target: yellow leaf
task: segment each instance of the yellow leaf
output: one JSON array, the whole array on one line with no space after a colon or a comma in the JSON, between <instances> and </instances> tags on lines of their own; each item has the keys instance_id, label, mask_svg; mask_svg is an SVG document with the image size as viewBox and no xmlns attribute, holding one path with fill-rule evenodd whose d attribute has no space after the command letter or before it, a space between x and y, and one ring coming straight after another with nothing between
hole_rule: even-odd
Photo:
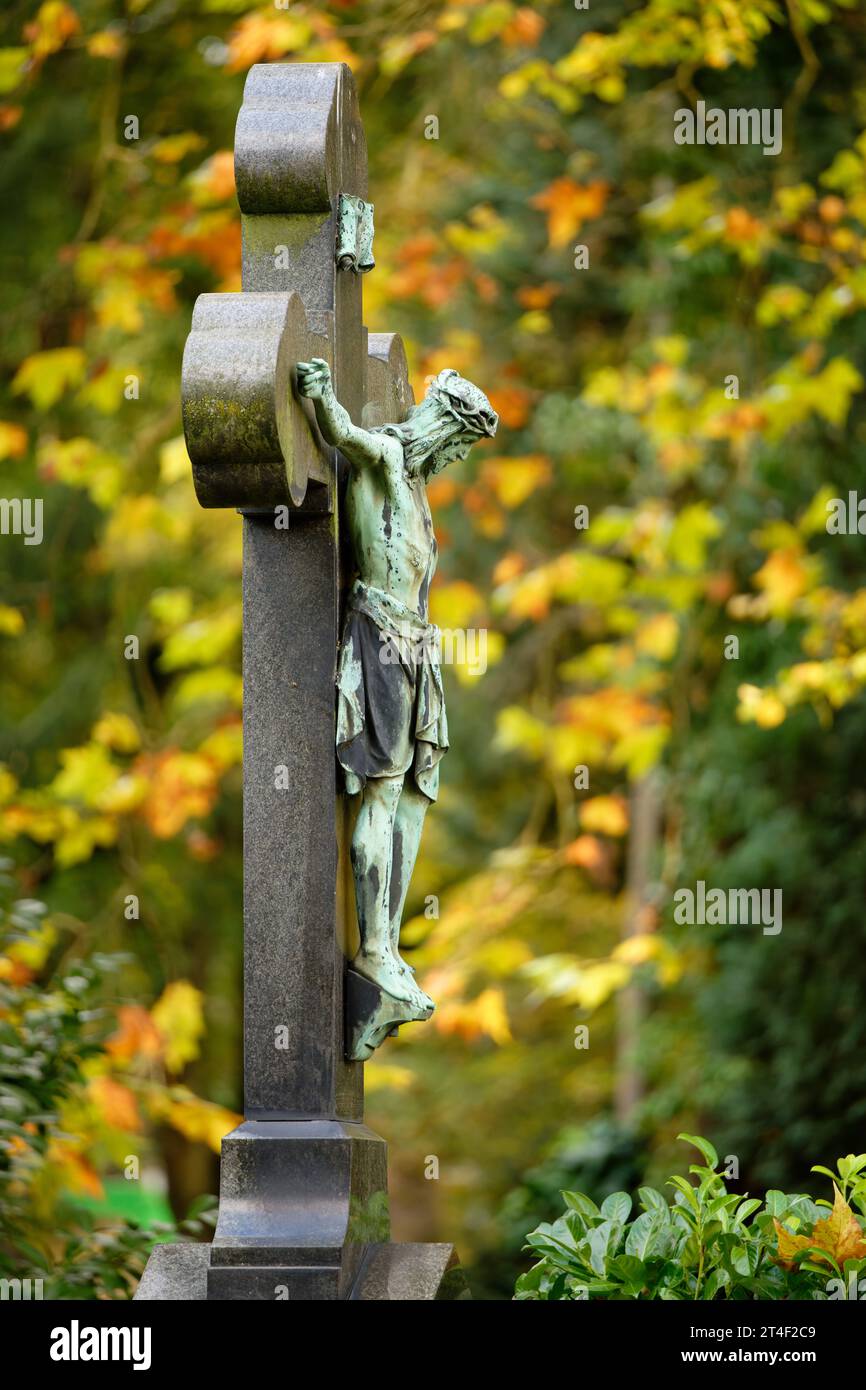
<instances>
[{"instance_id":1,"label":"yellow leaf","mask_svg":"<svg viewBox=\"0 0 866 1390\"><path fill-rule=\"evenodd\" d=\"M6 94L12 92L24 78L25 72L25 65L29 57L29 50L25 47L5 47L0 50L0 94Z\"/></svg>"},{"instance_id":2,"label":"yellow leaf","mask_svg":"<svg viewBox=\"0 0 866 1390\"><path fill-rule=\"evenodd\" d=\"M192 593L189 589L180 587L169 589L158 589L152 594L148 605L149 611L158 624L165 628L174 629L189 621L192 611Z\"/></svg>"},{"instance_id":3,"label":"yellow leaf","mask_svg":"<svg viewBox=\"0 0 866 1390\"><path fill-rule=\"evenodd\" d=\"M736 714L740 722L755 722L759 727L768 729L777 727L784 722L787 712L785 705L779 696L771 690L763 690L759 687L744 683L738 688L739 706Z\"/></svg>"},{"instance_id":4,"label":"yellow leaf","mask_svg":"<svg viewBox=\"0 0 866 1390\"><path fill-rule=\"evenodd\" d=\"M511 1040L504 995L501 989L490 986L472 1001L449 1001L442 1004L434 1017L438 1030L446 1035L455 1034L467 1041L472 1041L482 1036L488 1036L499 1045L503 1045Z\"/></svg>"},{"instance_id":5,"label":"yellow leaf","mask_svg":"<svg viewBox=\"0 0 866 1390\"><path fill-rule=\"evenodd\" d=\"M178 163L189 153L200 148L204 143L202 136L194 132L182 132L162 139L153 146L152 155L159 162L169 164Z\"/></svg>"},{"instance_id":6,"label":"yellow leaf","mask_svg":"<svg viewBox=\"0 0 866 1390\"><path fill-rule=\"evenodd\" d=\"M774 616L785 616L789 614L797 600L806 592L809 582L809 569L799 548L790 547L772 552L754 577L754 582L766 595L769 612Z\"/></svg>"},{"instance_id":7,"label":"yellow leaf","mask_svg":"<svg viewBox=\"0 0 866 1390\"><path fill-rule=\"evenodd\" d=\"M105 712L97 722L92 731L92 740L118 752L130 754L138 751L141 743L139 731L133 720L126 714L114 712Z\"/></svg>"},{"instance_id":8,"label":"yellow leaf","mask_svg":"<svg viewBox=\"0 0 866 1390\"><path fill-rule=\"evenodd\" d=\"M659 614L642 623L635 633L635 643L637 650L650 656L659 661L669 661L676 651L679 635L679 625L673 614Z\"/></svg>"},{"instance_id":9,"label":"yellow leaf","mask_svg":"<svg viewBox=\"0 0 866 1390\"><path fill-rule=\"evenodd\" d=\"M628 804L622 796L602 795L586 800L580 807L580 821L583 828L589 832L605 834L613 836L622 836L626 834L629 823Z\"/></svg>"},{"instance_id":10,"label":"yellow leaf","mask_svg":"<svg viewBox=\"0 0 866 1390\"><path fill-rule=\"evenodd\" d=\"M40 476L51 481L59 480L69 486L86 489L97 504L104 508L112 506L120 494L122 483L122 461L118 456L105 452L91 439L80 435L67 440L47 439L41 446L38 453L38 467Z\"/></svg>"},{"instance_id":11,"label":"yellow leaf","mask_svg":"<svg viewBox=\"0 0 866 1390\"><path fill-rule=\"evenodd\" d=\"M10 457L19 458L26 452L28 437L27 431L20 425L5 421L0 421L0 460Z\"/></svg>"},{"instance_id":12,"label":"yellow leaf","mask_svg":"<svg viewBox=\"0 0 866 1390\"><path fill-rule=\"evenodd\" d=\"M408 1068L375 1061L365 1068L365 1092L369 1094L384 1090L391 1090L404 1092L411 1088L415 1081L415 1073Z\"/></svg>"},{"instance_id":13,"label":"yellow leaf","mask_svg":"<svg viewBox=\"0 0 866 1390\"><path fill-rule=\"evenodd\" d=\"M0 635L9 636L17 636L23 631L25 626L23 614L17 609L0 603Z\"/></svg>"},{"instance_id":14,"label":"yellow leaf","mask_svg":"<svg viewBox=\"0 0 866 1390\"><path fill-rule=\"evenodd\" d=\"M116 781L120 769L112 761L105 747L96 742L77 748L61 750L60 757L62 768L51 784L51 790L60 800L78 803L90 807L98 807L104 794Z\"/></svg>"},{"instance_id":15,"label":"yellow leaf","mask_svg":"<svg viewBox=\"0 0 866 1390\"><path fill-rule=\"evenodd\" d=\"M272 16L254 12L242 18L230 36L229 45L229 71L243 70L260 61L276 61L287 53L301 49L310 42L313 33L311 23L306 19L292 15Z\"/></svg>"},{"instance_id":16,"label":"yellow leaf","mask_svg":"<svg viewBox=\"0 0 866 1390\"><path fill-rule=\"evenodd\" d=\"M0 805L7 803L14 795L18 787L18 782L14 775L4 763L0 763Z\"/></svg>"},{"instance_id":17,"label":"yellow leaf","mask_svg":"<svg viewBox=\"0 0 866 1390\"><path fill-rule=\"evenodd\" d=\"M667 543L667 550L672 563L687 571L696 572L705 568L708 543L722 532L722 524L706 503L696 503L685 507L678 514L671 528Z\"/></svg>"},{"instance_id":18,"label":"yellow leaf","mask_svg":"<svg viewBox=\"0 0 866 1390\"><path fill-rule=\"evenodd\" d=\"M520 706L508 706L499 713L497 720L497 729L496 740L497 746L505 751L518 751L533 759L538 759L544 756L549 736L549 727Z\"/></svg>"},{"instance_id":19,"label":"yellow leaf","mask_svg":"<svg viewBox=\"0 0 866 1390\"><path fill-rule=\"evenodd\" d=\"M222 1138L240 1123L241 1117L215 1104L200 1099L185 1087L173 1086L167 1094L164 1089L152 1089L147 1098L147 1108L153 1119L167 1123L192 1142L204 1143L216 1153L220 1152Z\"/></svg>"},{"instance_id":20,"label":"yellow leaf","mask_svg":"<svg viewBox=\"0 0 866 1390\"><path fill-rule=\"evenodd\" d=\"M543 453L517 457L496 457L485 460L481 474L481 486L490 488L502 505L510 510L519 506L539 488L548 483L551 477L551 463Z\"/></svg>"},{"instance_id":21,"label":"yellow leaf","mask_svg":"<svg viewBox=\"0 0 866 1390\"><path fill-rule=\"evenodd\" d=\"M106 815L83 817L71 811L69 817L65 818L55 841L55 858L59 867L66 868L89 859L97 847L108 848L117 841L117 827L115 822Z\"/></svg>"},{"instance_id":22,"label":"yellow leaf","mask_svg":"<svg viewBox=\"0 0 866 1390\"><path fill-rule=\"evenodd\" d=\"M171 671L190 666L211 666L233 650L241 633L242 615L240 603L230 602L226 607L214 613L195 619L172 633L166 640L159 663L163 669Z\"/></svg>"},{"instance_id":23,"label":"yellow leaf","mask_svg":"<svg viewBox=\"0 0 866 1390\"><path fill-rule=\"evenodd\" d=\"M199 1052L199 1042L204 1032L203 1002L201 992L188 982L180 980L170 983L151 1010L151 1018L164 1039L166 1068L173 1073L179 1073L187 1063L195 1059Z\"/></svg>"},{"instance_id":24,"label":"yellow leaf","mask_svg":"<svg viewBox=\"0 0 866 1390\"><path fill-rule=\"evenodd\" d=\"M483 613L484 605L483 597L479 590L466 581L456 581L452 583L435 586L431 594L430 606L432 620L442 628L466 628Z\"/></svg>"},{"instance_id":25,"label":"yellow leaf","mask_svg":"<svg viewBox=\"0 0 866 1390\"><path fill-rule=\"evenodd\" d=\"M64 347L33 354L22 362L12 382L12 391L17 394L26 393L38 410L49 410L71 387L80 385L84 378L86 365L85 353L78 347Z\"/></svg>"},{"instance_id":26,"label":"yellow leaf","mask_svg":"<svg viewBox=\"0 0 866 1390\"><path fill-rule=\"evenodd\" d=\"M199 754L213 763L220 773L234 766L241 766L243 753L243 733L240 719L222 722L204 741L199 748Z\"/></svg>"},{"instance_id":27,"label":"yellow leaf","mask_svg":"<svg viewBox=\"0 0 866 1390\"><path fill-rule=\"evenodd\" d=\"M47 0L39 8L34 21L24 27L24 35L31 41L34 58L39 62L49 55L61 49L68 39L81 32L81 22L74 9L63 0Z\"/></svg>"},{"instance_id":28,"label":"yellow leaf","mask_svg":"<svg viewBox=\"0 0 866 1390\"><path fill-rule=\"evenodd\" d=\"M218 769L212 760L197 753L187 753L177 749L166 749L157 754L139 758L134 766L135 774L147 779L147 794L142 807L142 816L155 836L162 839L172 838L192 819L200 819L209 814L218 792Z\"/></svg>"},{"instance_id":29,"label":"yellow leaf","mask_svg":"<svg viewBox=\"0 0 866 1390\"><path fill-rule=\"evenodd\" d=\"M633 966L641 965L659 956L663 950L663 943L655 933L649 932L644 932L627 937L616 946L612 953L612 958Z\"/></svg>"},{"instance_id":30,"label":"yellow leaf","mask_svg":"<svg viewBox=\"0 0 866 1390\"><path fill-rule=\"evenodd\" d=\"M123 37L118 33L108 30L102 30L90 36L87 41L87 50L90 56L107 59L119 58L125 51L125 45Z\"/></svg>"},{"instance_id":31,"label":"yellow leaf","mask_svg":"<svg viewBox=\"0 0 866 1390\"><path fill-rule=\"evenodd\" d=\"M216 202L224 202L235 196L234 156L232 150L222 150L214 154L189 177L195 202L199 205Z\"/></svg>"}]
</instances>

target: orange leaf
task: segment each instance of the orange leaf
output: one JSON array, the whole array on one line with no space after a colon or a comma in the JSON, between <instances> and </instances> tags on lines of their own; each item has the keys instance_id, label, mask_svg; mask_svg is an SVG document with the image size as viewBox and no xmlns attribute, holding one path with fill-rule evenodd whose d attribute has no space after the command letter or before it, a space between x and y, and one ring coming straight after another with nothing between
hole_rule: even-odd
<instances>
[{"instance_id":1,"label":"orange leaf","mask_svg":"<svg viewBox=\"0 0 866 1390\"><path fill-rule=\"evenodd\" d=\"M826 1255L813 1250L811 1257L815 1262L831 1265L831 1258L840 1269L848 1259L859 1259L866 1256L866 1237L856 1218L838 1188L834 1187L834 1205L829 1217L817 1221L811 1233L807 1235L792 1235L774 1217L774 1223L778 1239L778 1261L791 1269L794 1265L796 1256L799 1252L816 1247Z\"/></svg>"},{"instance_id":2,"label":"orange leaf","mask_svg":"<svg viewBox=\"0 0 866 1390\"><path fill-rule=\"evenodd\" d=\"M0 459L8 457L20 458L25 452L28 444L28 433L22 426L6 421L0 421Z\"/></svg>"},{"instance_id":3,"label":"orange leaf","mask_svg":"<svg viewBox=\"0 0 866 1390\"><path fill-rule=\"evenodd\" d=\"M91 1079L88 1088L89 1094L107 1125L120 1130L137 1132L141 1130L142 1125L135 1096L131 1090L111 1077L104 1075Z\"/></svg>"},{"instance_id":4,"label":"orange leaf","mask_svg":"<svg viewBox=\"0 0 866 1390\"><path fill-rule=\"evenodd\" d=\"M564 859L567 864L583 869L597 886L608 886L614 881L613 866L613 851L609 842L604 842L592 835L582 834L567 845L564 852Z\"/></svg>"},{"instance_id":5,"label":"orange leaf","mask_svg":"<svg viewBox=\"0 0 866 1390\"><path fill-rule=\"evenodd\" d=\"M566 245L587 220L595 219L604 211L610 186L602 180L596 180L586 185L579 184L567 176L555 180L545 189L530 200L533 206L547 213L549 245L553 248Z\"/></svg>"},{"instance_id":6,"label":"orange leaf","mask_svg":"<svg viewBox=\"0 0 866 1390\"><path fill-rule=\"evenodd\" d=\"M118 1010L119 1030L108 1039L105 1045L106 1052L118 1061L129 1061L136 1057L155 1058L161 1056L163 1048L163 1040L160 1032L147 1010L137 1005L122 1005Z\"/></svg>"},{"instance_id":7,"label":"orange leaf","mask_svg":"<svg viewBox=\"0 0 866 1390\"><path fill-rule=\"evenodd\" d=\"M92 1197L99 1199L103 1197L104 1191L99 1176L90 1161L68 1143L58 1142L52 1144L49 1153L49 1158L63 1167L65 1180L74 1191L83 1192Z\"/></svg>"}]
</instances>

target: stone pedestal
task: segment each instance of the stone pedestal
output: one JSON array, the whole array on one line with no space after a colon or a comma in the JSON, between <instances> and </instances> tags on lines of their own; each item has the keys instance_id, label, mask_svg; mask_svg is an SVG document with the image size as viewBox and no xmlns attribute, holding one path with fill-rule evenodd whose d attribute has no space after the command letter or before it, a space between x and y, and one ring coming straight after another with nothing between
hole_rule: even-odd
<instances>
[{"instance_id":1,"label":"stone pedestal","mask_svg":"<svg viewBox=\"0 0 866 1390\"><path fill-rule=\"evenodd\" d=\"M301 1122L245 1122L223 1140L218 1222L211 1251L207 1282L209 1299L272 1299L282 1297L337 1299L349 1297L368 1246L388 1239L386 1145L365 1125L331 1121Z\"/></svg>"},{"instance_id":2,"label":"stone pedestal","mask_svg":"<svg viewBox=\"0 0 866 1390\"><path fill-rule=\"evenodd\" d=\"M349 1295L349 1301L446 1301L469 1300L470 1294L453 1246L448 1244L388 1243L370 1247ZM214 1296L208 1293L209 1265L209 1247L195 1244L166 1244L155 1247L135 1296L139 1301L203 1301ZM242 1293L236 1291L217 1296L233 1299L282 1299L318 1300L331 1294L322 1294L314 1279L276 1293L249 1282Z\"/></svg>"}]
</instances>

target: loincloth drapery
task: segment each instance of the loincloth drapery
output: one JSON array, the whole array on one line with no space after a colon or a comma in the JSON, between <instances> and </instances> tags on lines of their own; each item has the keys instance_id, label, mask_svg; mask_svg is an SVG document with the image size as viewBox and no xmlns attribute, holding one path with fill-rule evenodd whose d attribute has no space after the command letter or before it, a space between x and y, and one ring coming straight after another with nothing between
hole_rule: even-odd
<instances>
[{"instance_id":1,"label":"loincloth drapery","mask_svg":"<svg viewBox=\"0 0 866 1390\"><path fill-rule=\"evenodd\" d=\"M410 770L419 790L432 801L438 797L439 763L448 746L447 723L439 657L439 630L385 591L357 580L350 589L337 675L337 755L345 775L346 790L352 795L362 790L368 778L399 777Z\"/></svg>"}]
</instances>

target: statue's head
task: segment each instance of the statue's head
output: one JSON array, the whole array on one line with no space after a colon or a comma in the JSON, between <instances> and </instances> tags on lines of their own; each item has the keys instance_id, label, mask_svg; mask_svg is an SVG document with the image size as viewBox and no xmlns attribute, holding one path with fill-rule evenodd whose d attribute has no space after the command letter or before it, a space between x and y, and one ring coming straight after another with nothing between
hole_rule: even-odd
<instances>
[{"instance_id":1,"label":"statue's head","mask_svg":"<svg viewBox=\"0 0 866 1390\"><path fill-rule=\"evenodd\" d=\"M433 400L442 411L453 419L460 430L471 436L471 442L480 437L495 435L498 424L498 417L484 393L472 383L462 377L453 369L444 369L432 380L427 390L425 400Z\"/></svg>"},{"instance_id":2,"label":"statue's head","mask_svg":"<svg viewBox=\"0 0 866 1390\"><path fill-rule=\"evenodd\" d=\"M495 435L499 419L483 392L453 369L444 369L430 382L424 400L410 410L405 422L398 426L383 427L403 442L405 466L411 474L421 473L426 480L453 461L465 458L476 440Z\"/></svg>"}]
</instances>

